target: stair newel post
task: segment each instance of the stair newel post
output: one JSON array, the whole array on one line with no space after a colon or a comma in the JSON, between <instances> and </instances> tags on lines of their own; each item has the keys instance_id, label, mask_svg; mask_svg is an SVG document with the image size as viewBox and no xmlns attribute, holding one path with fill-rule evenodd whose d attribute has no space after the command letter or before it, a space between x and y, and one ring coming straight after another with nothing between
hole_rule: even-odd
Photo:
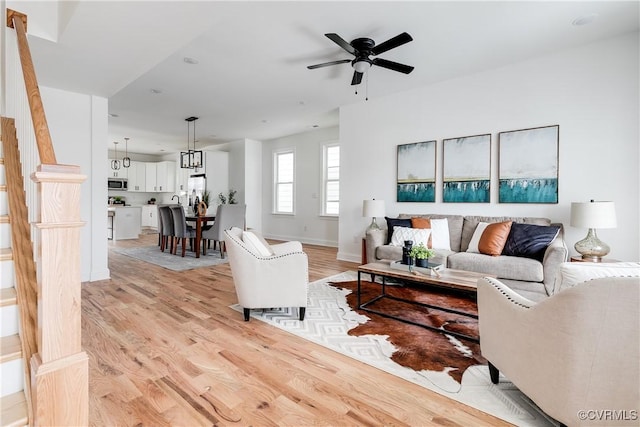
<instances>
[{"instance_id":1,"label":"stair newel post","mask_svg":"<svg viewBox=\"0 0 640 427\"><path fill-rule=\"evenodd\" d=\"M35 225L38 245L36 252L38 275L38 353L31 358L32 391L34 414L34 425L88 425L88 357L81 347L81 296L80 233L84 223L80 217L80 185L87 178L80 173L80 168L76 166L41 164L31 177L38 187L39 209L38 221Z\"/></svg>"}]
</instances>

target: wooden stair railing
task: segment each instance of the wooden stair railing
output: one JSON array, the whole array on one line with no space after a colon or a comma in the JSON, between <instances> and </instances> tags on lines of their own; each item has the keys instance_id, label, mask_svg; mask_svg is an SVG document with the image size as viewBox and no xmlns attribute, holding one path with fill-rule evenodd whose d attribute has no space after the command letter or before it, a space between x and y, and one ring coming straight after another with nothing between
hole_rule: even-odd
<instances>
[{"instance_id":1,"label":"wooden stair railing","mask_svg":"<svg viewBox=\"0 0 640 427\"><path fill-rule=\"evenodd\" d=\"M1 117L1 133L2 137L9 212L9 216L11 224L11 243L14 267L16 296L19 308L20 337L22 352L25 361L29 361L33 355L37 353L37 282L35 262L33 258L33 248L31 238L31 230L28 220L27 208L20 162L19 152L14 120ZM31 374L29 364L24 362L25 374L25 392L29 419L33 419L30 391Z\"/></svg>"},{"instance_id":2,"label":"wooden stair railing","mask_svg":"<svg viewBox=\"0 0 640 427\"><path fill-rule=\"evenodd\" d=\"M28 309L22 332L25 336L35 335L35 348L23 349L30 366L30 404L33 410L29 420L30 425L88 425L88 357L81 347L81 311L80 232L84 224L80 217L80 185L86 178L78 166L58 165L55 156L26 35L26 15L7 9L7 26L15 28L22 71L41 164L30 178L36 183L38 196L36 210L38 214L34 229L37 245L35 250L37 270L30 267L28 261L18 261L15 267L34 270L35 281L29 272L16 272L16 276L24 274L31 283L21 287L26 288L21 300L17 299L21 311ZM15 192L24 193L22 181L19 187L7 186L13 236L21 237L23 228L13 229L16 225L28 228L27 207L13 201ZM13 120L2 118L2 135L5 140L5 129L14 126ZM7 166L5 159L5 170L8 181L20 164ZM21 248L16 258L29 257L33 262L33 253ZM14 139L17 153L18 142L14 132L7 132L7 138ZM35 323L30 319L34 306L37 314ZM31 346L34 340L30 337L24 340ZM10 180L21 180L21 173ZM29 288L35 288L35 282L38 286L35 294ZM26 246L25 242L17 242L17 246Z\"/></svg>"}]
</instances>

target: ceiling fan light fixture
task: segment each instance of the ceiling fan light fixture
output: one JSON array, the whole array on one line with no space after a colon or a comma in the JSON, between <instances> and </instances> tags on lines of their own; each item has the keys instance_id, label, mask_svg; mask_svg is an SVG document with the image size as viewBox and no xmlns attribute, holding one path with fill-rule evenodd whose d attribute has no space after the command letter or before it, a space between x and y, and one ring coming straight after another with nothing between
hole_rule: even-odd
<instances>
[{"instance_id":1,"label":"ceiling fan light fixture","mask_svg":"<svg viewBox=\"0 0 640 427\"><path fill-rule=\"evenodd\" d=\"M373 62L367 59L356 59L358 60L354 60L353 67L356 71L363 74L367 72L370 68Z\"/></svg>"}]
</instances>

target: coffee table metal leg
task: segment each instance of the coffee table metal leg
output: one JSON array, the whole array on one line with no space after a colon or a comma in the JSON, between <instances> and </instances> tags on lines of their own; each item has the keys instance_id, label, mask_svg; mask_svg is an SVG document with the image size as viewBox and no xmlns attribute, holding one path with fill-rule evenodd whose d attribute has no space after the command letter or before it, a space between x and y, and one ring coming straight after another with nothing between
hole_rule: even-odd
<instances>
[{"instance_id":1,"label":"coffee table metal leg","mask_svg":"<svg viewBox=\"0 0 640 427\"><path fill-rule=\"evenodd\" d=\"M357 291L357 307L360 308L361 304L361 273L362 272L358 271Z\"/></svg>"}]
</instances>

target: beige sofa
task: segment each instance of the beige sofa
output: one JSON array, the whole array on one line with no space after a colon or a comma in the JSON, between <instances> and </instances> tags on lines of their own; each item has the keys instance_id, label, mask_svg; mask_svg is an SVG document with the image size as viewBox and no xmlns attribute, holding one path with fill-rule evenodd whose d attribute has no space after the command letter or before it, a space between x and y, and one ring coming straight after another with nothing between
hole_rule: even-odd
<instances>
[{"instance_id":1,"label":"beige sofa","mask_svg":"<svg viewBox=\"0 0 640 427\"><path fill-rule=\"evenodd\" d=\"M482 354L490 363L491 380L497 384L500 372L539 406L545 413L568 426L637 426L640 413L640 313L640 263L605 264L601 266L585 263L565 263L559 269L555 294L537 303L523 297L496 279L485 278L478 281L478 301L480 342ZM575 278L582 280L590 276L597 278L574 284ZM604 277L615 273L618 277Z\"/></svg>"},{"instance_id":2,"label":"beige sofa","mask_svg":"<svg viewBox=\"0 0 640 427\"><path fill-rule=\"evenodd\" d=\"M541 300L552 294L556 272L559 265L568 259L568 250L565 244L561 224L559 234L548 247L541 262L535 259L510 256L494 256L466 252L477 225L481 222L490 223L508 221L538 225L551 225L551 221L546 218L524 217L497 217L430 214L400 214L397 218L407 218L420 217L434 219L447 218L451 251L437 249L433 261L450 268L496 275L504 283L525 297L537 301ZM387 229L366 231L366 248L367 262L393 261L402 259L402 247L386 245Z\"/></svg>"}]
</instances>

